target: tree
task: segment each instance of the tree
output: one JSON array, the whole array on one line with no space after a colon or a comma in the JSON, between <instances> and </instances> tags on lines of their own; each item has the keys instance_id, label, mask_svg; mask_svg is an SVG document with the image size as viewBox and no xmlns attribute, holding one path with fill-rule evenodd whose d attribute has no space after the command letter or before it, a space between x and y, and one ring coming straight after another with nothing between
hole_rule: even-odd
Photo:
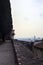
<instances>
[{"instance_id":1,"label":"tree","mask_svg":"<svg viewBox=\"0 0 43 65\"><path fill-rule=\"evenodd\" d=\"M12 30L12 21L11 12L10 1L8 0L1 0L0 3L0 32L1 36L0 37L2 36L3 40L8 34L9 37Z\"/></svg>"}]
</instances>

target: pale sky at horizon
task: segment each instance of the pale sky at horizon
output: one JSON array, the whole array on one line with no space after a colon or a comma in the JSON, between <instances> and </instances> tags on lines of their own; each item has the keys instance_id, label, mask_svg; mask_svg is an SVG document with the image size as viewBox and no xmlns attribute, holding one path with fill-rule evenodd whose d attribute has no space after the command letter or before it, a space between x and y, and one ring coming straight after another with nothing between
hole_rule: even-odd
<instances>
[{"instance_id":1,"label":"pale sky at horizon","mask_svg":"<svg viewBox=\"0 0 43 65\"><path fill-rule=\"evenodd\" d=\"M11 2L12 11L13 23L15 31L15 35L16 33L15 38L28 37L33 37L35 35L38 37L43 37L43 29L42 31L43 25L43 0L10 0Z\"/></svg>"}]
</instances>

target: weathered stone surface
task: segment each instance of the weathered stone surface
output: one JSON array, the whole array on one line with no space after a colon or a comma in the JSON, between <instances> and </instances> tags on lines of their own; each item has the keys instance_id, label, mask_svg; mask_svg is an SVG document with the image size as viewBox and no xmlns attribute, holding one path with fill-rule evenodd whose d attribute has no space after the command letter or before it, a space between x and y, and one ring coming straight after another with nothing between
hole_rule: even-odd
<instances>
[{"instance_id":1,"label":"weathered stone surface","mask_svg":"<svg viewBox=\"0 0 43 65\"><path fill-rule=\"evenodd\" d=\"M16 41L14 41L15 45L15 47L18 59L19 65L43 65L43 59L33 59L33 55L31 51L25 46L24 46L22 42Z\"/></svg>"}]
</instances>

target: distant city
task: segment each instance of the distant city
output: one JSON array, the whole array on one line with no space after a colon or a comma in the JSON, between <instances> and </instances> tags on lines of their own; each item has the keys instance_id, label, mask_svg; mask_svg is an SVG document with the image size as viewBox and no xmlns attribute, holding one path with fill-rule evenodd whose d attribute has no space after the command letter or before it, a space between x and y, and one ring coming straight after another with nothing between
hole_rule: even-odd
<instances>
[{"instance_id":1,"label":"distant city","mask_svg":"<svg viewBox=\"0 0 43 65\"><path fill-rule=\"evenodd\" d=\"M35 42L33 41L38 40L39 40L43 39L43 38L38 37L34 36L35 37L27 38L15 38L22 41L32 42L31 41Z\"/></svg>"}]
</instances>

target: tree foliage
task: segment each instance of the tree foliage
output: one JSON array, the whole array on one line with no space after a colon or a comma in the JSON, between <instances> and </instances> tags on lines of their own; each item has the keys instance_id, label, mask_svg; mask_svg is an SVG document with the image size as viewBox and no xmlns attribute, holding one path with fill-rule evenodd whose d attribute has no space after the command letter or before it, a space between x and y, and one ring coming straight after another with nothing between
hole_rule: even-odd
<instances>
[{"instance_id":1,"label":"tree foliage","mask_svg":"<svg viewBox=\"0 0 43 65\"><path fill-rule=\"evenodd\" d=\"M12 29L12 21L11 12L10 1L8 0L1 0L0 3L0 38L1 36L1 35L5 37L6 35L10 34L10 33Z\"/></svg>"}]
</instances>

